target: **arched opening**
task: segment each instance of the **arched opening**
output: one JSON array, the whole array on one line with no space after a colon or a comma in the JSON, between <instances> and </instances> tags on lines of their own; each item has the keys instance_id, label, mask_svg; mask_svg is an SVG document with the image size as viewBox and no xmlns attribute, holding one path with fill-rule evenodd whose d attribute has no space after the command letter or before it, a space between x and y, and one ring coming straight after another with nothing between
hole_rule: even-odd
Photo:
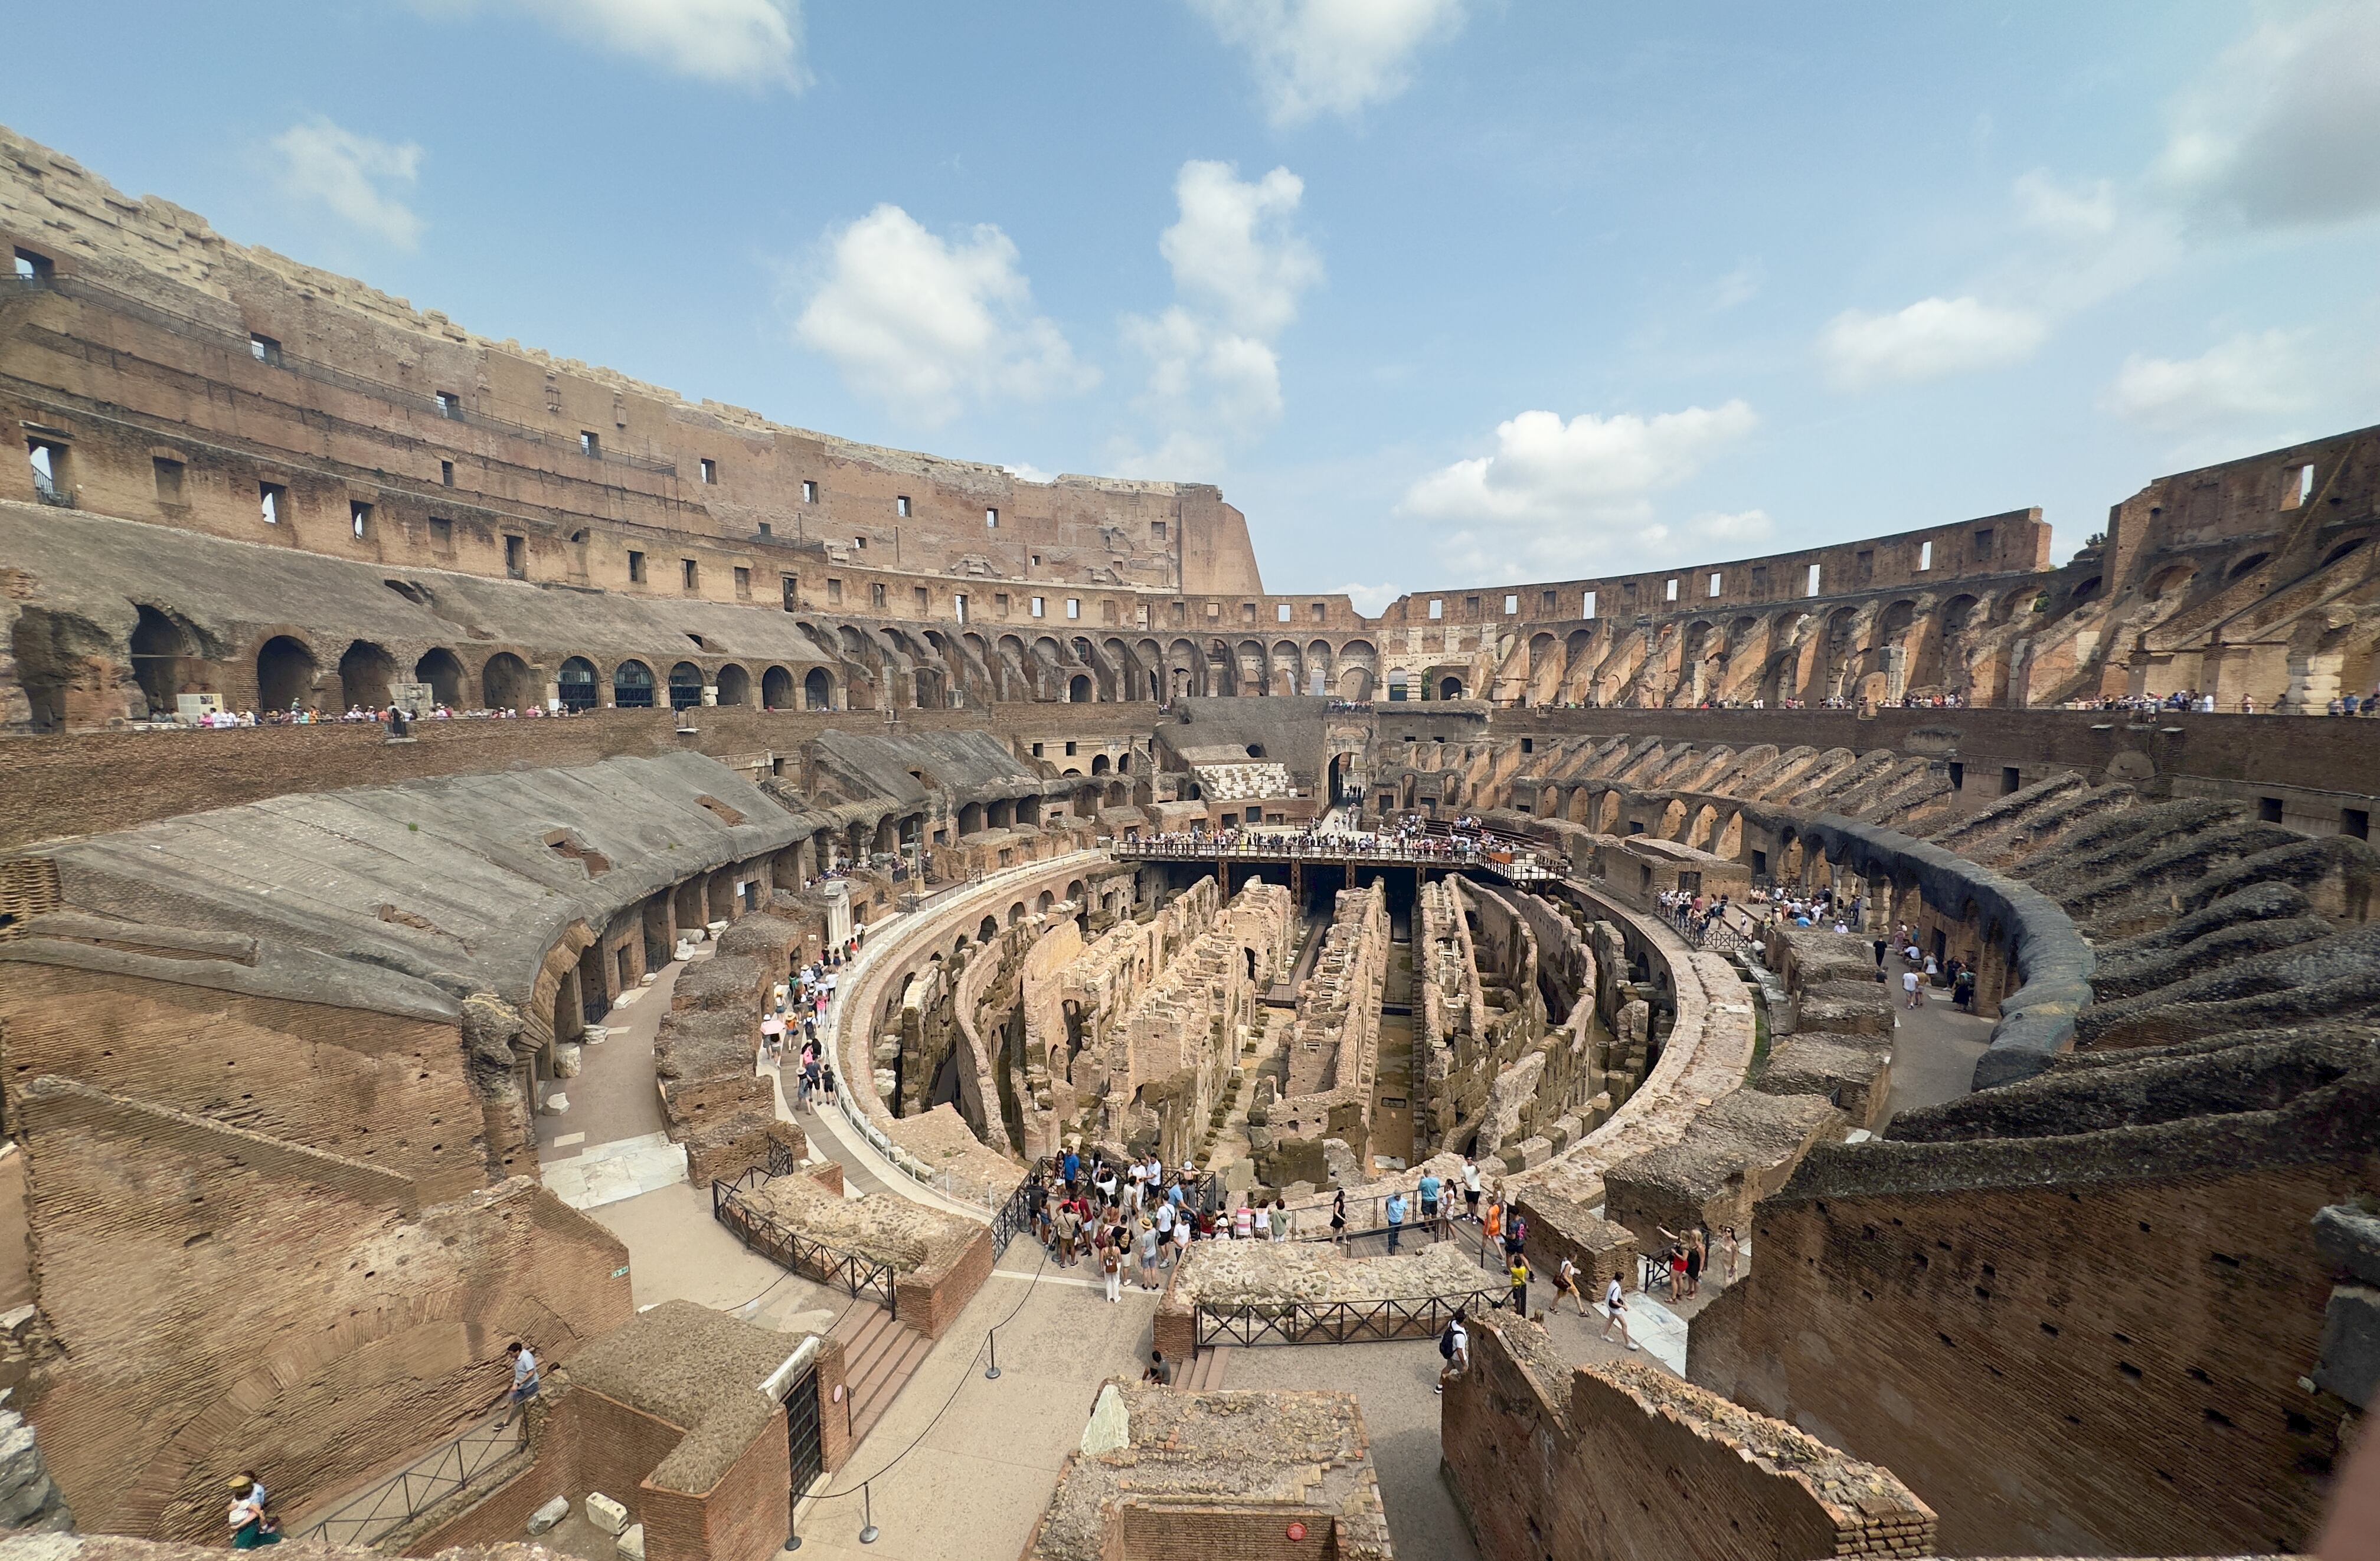
<instances>
[{"instance_id":1,"label":"arched opening","mask_svg":"<svg viewBox=\"0 0 2380 1561\"><path fill-rule=\"evenodd\" d=\"M2236 580L2265 563L2269 555L2260 552L2252 554L2234 564L2228 573L2228 578Z\"/></svg>"},{"instance_id":2,"label":"arched opening","mask_svg":"<svg viewBox=\"0 0 2380 1561\"><path fill-rule=\"evenodd\" d=\"M2088 599L2096 594L2102 583L2101 576L2091 576L2082 581L2075 587L2072 595L2073 600L2079 603Z\"/></svg>"},{"instance_id":3,"label":"arched opening","mask_svg":"<svg viewBox=\"0 0 2380 1561\"><path fill-rule=\"evenodd\" d=\"M382 646L360 640L352 643L341 659L338 669L341 684L341 707L381 709L391 703L396 670L394 659Z\"/></svg>"},{"instance_id":4,"label":"arched opening","mask_svg":"<svg viewBox=\"0 0 2380 1561\"><path fill-rule=\"evenodd\" d=\"M986 811L984 805L976 802L969 802L962 805L957 816L958 831L963 836L981 832L986 827Z\"/></svg>"},{"instance_id":5,"label":"arched opening","mask_svg":"<svg viewBox=\"0 0 2380 1561\"><path fill-rule=\"evenodd\" d=\"M790 671L781 666L772 666L765 670L762 677L761 691L762 705L766 709L774 710L787 708L792 704L794 684Z\"/></svg>"},{"instance_id":6,"label":"arched opening","mask_svg":"<svg viewBox=\"0 0 2380 1561\"><path fill-rule=\"evenodd\" d=\"M2335 563L2353 553L2364 546L2368 538L2355 538L2345 541L2333 548L2323 561L2323 568Z\"/></svg>"},{"instance_id":7,"label":"arched opening","mask_svg":"<svg viewBox=\"0 0 2380 1561\"><path fill-rule=\"evenodd\" d=\"M521 709L530 707L535 698L529 668L520 657L508 652L499 652L484 664L481 682L484 707L492 709Z\"/></svg>"},{"instance_id":8,"label":"arched opening","mask_svg":"<svg viewBox=\"0 0 2380 1561\"><path fill-rule=\"evenodd\" d=\"M813 710L826 710L833 708L833 688L832 676L822 668L812 668L804 679L805 703L807 708Z\"/></svg>"},{"instance_id":9,"label":"arched opening","mask_svg":"<svg viewBox=\"0 0 2380 1561\"><path fill-rule=\"evenodd\" d=\"M716 676L717 702L722 706L748 704L750 697L751 682L748 672L738 664L729 663L720 669Z\"/></svg>"},{"instance_id":10,"label":"arched opening","mask_svg":"<svg viewBox=\"0 0 2380 1561\"><path fill-rule=\"evenodd\" d=\"M979 943L988 943L998 936L1000 924L992 914L986 914L982 919L977 930L977 938Z\"/></svg>"},{"instance_id":11,"label":"arched opening","mask_svg":"<svg viewBox=\"0 0 2380 1561\"><path fill-rule=\"evenodd\" d=\"M614 706L620 708L652 708L655 702L655 682L650 669L640 661L630 659L616 666L613 680Z\"/></svg>"},{"instance_id":12,"label":"arched opening","mask_svg":"<svg viewBox=\"0 0 2380 1561\"><path fill-rule=\"evenodd\" d=\"M1090 773L1095 776L1110 773L1110 758L1103 754L1092 757Z\"/></svg>"},{"instance_id":13,"label":"arched opening","mask_svg":"<svg viewBox=\"0 0 2380 1561\"><path fill-rule=\"evenodd\" d=\"M458 657L443 647L431 650L419 659L414 670L414 682L430 686L433 703L452 708L463 703L464 667Z\"/></svg>"},{"instance_id":14,"label":"arched opening","mask_svg":"<svg viewBox=\"0 0 2380 1561\"><path fill-rule=\"evenodd\" d=\"M1443 701L1460 700L1463 696L1463 687L1461 679L1450 676L1441 680L1439 690L1439 698Z\"/></svg>"},{"instance_id":15,"label":"arched opening","mask_svg":"<svg viewBox=\"0 0 2380 1561\"><path fill-rule=\"evenodd\" d=\"M1388 697L1390 702L1406 702L1409 697L1408 673L1402 670L1391 670L1388 675Z\"/></svg>"},{"instance_id":16,"label":"arched opening","mask_svg":"<svg viewBox=\"0 0 2380 1561\"><path fill-rule=\"evenodd\" d=\"M260 708L266 710L286 710L310 699L318 673L315 659L310 648L293 636L276 635L267 641L257 655L257 678Z\"/></svg>"},{"instance_id":17,"label":"arched opening","mask_svg":"<svg viewBox=\"0 0 2380 1561\"><path fill-rule=\"evenodd\" d=\"M1077 674L1071 679L1068 685L1068 701L1078 703L1092 702L1093 696L1091 678Z\"/></svg>"},{"instance_id":18,"label":"arched opening","mask_svg":"<svg viewBox=\"0 0 2380 1561\"><path fill-rule=\"evenodd\" d=\"M182 626L155 607L140 605L138 621L130 641L131 659L137 681L147 700L152 719L166 719L175 715L182 681L181 659L196 655L194 637Z\"/></svg>"},{"instance_id":19,"label":"arched opening","mask_svg":"<svg viewBox=\"0 0 2380 1561\"><path fill-rule=\"evenodd\" d=\"M668 688L671 709L679 710L700 707L705 681L701 670L695 664L682 661L674 665L669 674Z\"/></svg>"},{"instance_id":20,"label":"arched opening","mask_svg":"<svg viewBox=\"0 0 2380 1561\"><path fill-rule=\"evenodd\" d=\"M565 709L575 712L594 708L599 704L596 670L592 663L584 658L573 657L563 662L558 674L558 696Z\"/></svg>"}]
</instances>

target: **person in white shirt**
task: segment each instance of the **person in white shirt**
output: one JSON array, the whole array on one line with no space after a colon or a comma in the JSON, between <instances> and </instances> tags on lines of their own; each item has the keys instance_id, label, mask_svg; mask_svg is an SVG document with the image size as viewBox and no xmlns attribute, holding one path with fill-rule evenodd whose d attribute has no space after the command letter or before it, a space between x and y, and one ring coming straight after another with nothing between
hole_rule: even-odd
<instances>
[{"instance_id":1,"label":"person in white shirt","mask_svg":"<svg viewBox=\"0 0 2380 1561\"><path fill-rule=\"evenodd\" d=\"M1478 1204L1482 1192L1481 1173L1474 1156L1466 1156L1462 1174L1462 1182L1466 1208L1466 1217L1474 1224L1479 1223Z\"/></svg>"},{"instance_id":2,"label":"person in white shirt","mask_svg":"<svg viewBox=\"0 0 2380 1561\"><path fill-rule=\"evenodd\" d=\"M1902 981L1908 1009L1916 1009L1922 1006L1921 977L1917 969L1912 968L1904 972Z\"/></svg>"},{"instance_id":3,"label":"person in white shirt","mask_svg":"<svg viewBox=\"0 0 2380 1561\"><path fill-rule=\"evenodd\" d=\"M1598 1336L1600 1341L1608 1342L1613 1326L1619 1329L1621 1340L1630 1352L1639 1349L1630 1336L1626 1320L1624 1296L1621 1274L1615 1272L1607 1286L1604 1301L1607 1321Z\"/></svg>"}]
</instances>

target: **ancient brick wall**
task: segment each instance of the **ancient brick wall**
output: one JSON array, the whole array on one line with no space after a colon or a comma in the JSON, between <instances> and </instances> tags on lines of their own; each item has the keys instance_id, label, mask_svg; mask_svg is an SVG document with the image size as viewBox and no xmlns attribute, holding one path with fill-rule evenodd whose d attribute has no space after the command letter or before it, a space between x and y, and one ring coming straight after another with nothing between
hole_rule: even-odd
<instances>
[{"instance_id":1,"label":"ancient brick wall","mask_svg":"<svg viewBox=\"0 0 2380 1561\"><path fill-rule=\"evenodd\" d=\"M1642 1366L1570 1367L1536 1324L1513 1320L1480 1323L1472 1329L1471 1369L1445 1391L1441 1433L1446 1474L1488 1561L1530 1561L1546 1555L1654 1561L1692 1555L1703 1561L1774 1561L1843 1555L1925 1556L1934 1553L1935 1516L1888 1470L1861 1463L1806 1434Z\"/></svg>"},{"instance_id":2,"label":"ancient brick wall","mask_svg":"<svg viewBox=\"0 0 2380 1561\"><path fill-rule=\"evenodd\" d=\"M40 1305L64 1353L27 1392L54 1473L86 1528L206 1538L219 1534L221 1482L242 1467L276 1468L289 1494L338 1488L448 1434L484 1409L505 1382L502 1347L517 1337L552 1359L630 1315L625 1250L599 1227L523 1180L414 1214L412 1183L381 1169L62 1083L20 1092L18 1123L28 1147Z\"/></svg>"},{"instance_id":3,"label":"ancient brick wall","mask_svg":"<svg viewBox=\"0 0 2380 1561\"><path fill-rule=\"evenodd\" d=\"M11 1087L42 1074L74 1079L114 1095L158 1105L378 1166L417 1182L423 1202L443 1202L486 1182L478 1101L471 1091L456 1026L359 1010L295 1002L110 973L18 962L0 986L0 1034Z\"/></svg>"},{"instance_id":4,"label":"ancient brick wall","mask_svg":"<svg viewBox=\"0 0 2380 1561\"><path fill-rule=\"evenodd\" d=\"M1754 1224L1755 1270L1694 1320L1688 1361L1691 1379L1893 1468L1940 1513L1945 1548L1961 1554L2138 1554L2301 1549L2312 1543L2338 1434L2337 1410L2296 1383L2316 1357L2329 1279L2308 1233L2313 1212L2350 1185L2370 1185L2371 1165L2209 1165L2192 1176L2107 1179L2129 1152L2067 1139L2020 1156L2033 1167L2010 1184L1845 1195L1794 1188L1760 1204ZM2252 1145L2220 1149L2210 1155L2253 1160Z\"/></svg>"},{"instance_id":5,"label":"ancient brick wall","mask_svg":"<svg viewBox=\"0 0 2380 1561\"><path fill-rule=\"evenodd\" d=\"M678 1492L649 1479L642 1482L639 1509L650 1561L760 1561L780 1552L790 1531L790 1458L783 1410L778 1410L707 1492Z\"/></svg>"},{"instance_id":6,"label":"ancient brick wall","mask_svg":"<svg viewBox=\"0 0 2380 1561\"><path fill-rule=\"evenodd\" d=\"M990 1231L987 1226L956 1250L939 1254L934 1263L901 1276L896 1283L897 1314L903 1325L935 1339L948 1330L990 1275L995 1260Z\"/></svg>"}]
</instances>

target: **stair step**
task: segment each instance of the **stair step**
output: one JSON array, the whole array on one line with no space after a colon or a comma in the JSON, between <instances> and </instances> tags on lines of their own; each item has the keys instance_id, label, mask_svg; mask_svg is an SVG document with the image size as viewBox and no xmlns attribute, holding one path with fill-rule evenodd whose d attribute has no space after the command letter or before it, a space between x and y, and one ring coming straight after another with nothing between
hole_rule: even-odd
<instances>
[{"instance_id":1,"label":"stair step","mask_svg":"<svg viewBox=\"0 0 2380 1561\"><path fill-rule=\"evenodd\" d=\"M903 1373L905 1362L912 1362L925 1351L917 1346L930 1347L930 1342L919 1335L896 1324L879 1331L869 1349L855 1355L847 1370L855 1402L865 1402L897 1390L898 1383L892 1379Z\"/></svg>"},{"instance_id":2,"label":"stair step","mask_svg":"<svg viewBox=\"0 0 2380 1561\"><path fill-rule=\"evenodd\" d=\"M908 1342L882 1357L880 1371L865 1395L854 1394L854 1445L862 1440L886 1412L929 1350L933 1342L920 1335L903 1329Z\"/></svg>"}]
</instances>

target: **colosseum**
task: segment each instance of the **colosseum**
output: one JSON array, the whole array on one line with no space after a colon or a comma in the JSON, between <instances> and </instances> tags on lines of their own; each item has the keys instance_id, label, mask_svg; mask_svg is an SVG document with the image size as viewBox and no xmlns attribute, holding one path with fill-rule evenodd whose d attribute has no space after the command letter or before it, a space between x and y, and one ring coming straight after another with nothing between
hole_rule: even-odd
<instances>
[{"instance_id":1,"label":"colosseum","mask_svg":"<svg viewBox=\"0 0 2380 1561\"><path fill-rule=\"evenodd\" d=\"M2380 1370L2380 926L2373 923L2380 713L2380 427L2147 478L2063 564L2038 508L1651 573L1447 587L1361 612L1348 595L1267 592L1245 516L1213 486L1013 472L814 433L507 341L259 248L0 129L0 405L23 447L0 470L0 1557L167 1561L223 1541L226 1488L261 1481L279 1534L345 1555L757 1561L783 1548L943 1558L2163 1556L2313 1553L2337 1503L2380 1502L2380 1455L2358 1446Z\"/></svg>"}]
</instances>

